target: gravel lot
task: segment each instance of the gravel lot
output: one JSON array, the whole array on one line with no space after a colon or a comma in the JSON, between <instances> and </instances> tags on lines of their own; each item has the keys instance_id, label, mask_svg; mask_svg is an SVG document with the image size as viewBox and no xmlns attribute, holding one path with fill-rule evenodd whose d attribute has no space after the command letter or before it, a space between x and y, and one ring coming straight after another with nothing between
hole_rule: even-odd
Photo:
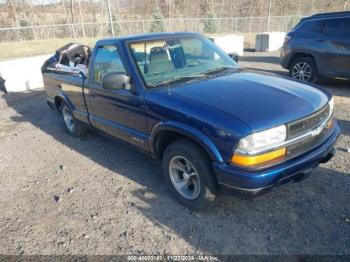
<instances>
[{"instance_id":1,"label":"gravel lot","mask_svg":"<svg viewBox=\"0 0 350 262\"><path fill-rule=\"evenodd\" d=\"M43 90L21 93L11 93L0 98L0 254L185 254L203 253L208 254L350 254L350 153L346 152L350 145L350 83L345 81L329 81L322 84L335 95L336 108L335 113L342 128L342 134L337 145L338 153L332 161L319 167L308 180L277 189L267 194L249 200L220 196L213 207L205 212L193 213L176 202L168 192L161 175L159 163L130 147L95 134L89 134L85 139L76 139L67 134L57 113L49 109L45 103ZM262 54L248 53L239 62L243 66L273 73L286 74L279 66L277 54Z\"/></svg>"}]
</instances>

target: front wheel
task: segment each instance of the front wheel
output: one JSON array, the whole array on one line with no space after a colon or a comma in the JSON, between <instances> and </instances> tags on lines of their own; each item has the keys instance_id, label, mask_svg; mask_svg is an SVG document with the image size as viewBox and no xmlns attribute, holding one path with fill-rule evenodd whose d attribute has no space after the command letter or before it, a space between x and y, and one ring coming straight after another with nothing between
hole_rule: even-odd
<instances>
[{"instance_id":1,"label":"front wheel","mask_svg":"<svg viewBox=\"0 0 350 262\"><path fill-rule=\"evenodd\" d=\"M80 122L75 119L71 110L63 101L61 108L61 110L64 122L67 129L70 134L77 137L81 137L85 135L87 133L87 129Z\"/></svg>"},{"instance_id":2,"label":"front wheel","mask_svg":"<svg viewBox=\"0 0 350 262\"><path fill-rule=\"evenodd\" d=\"M307 57L302 57L298 58L291 64L289 73L292 78L299 81L303 81L315 83L318 79L318 75L317 68L316 64L313 58Z\"/></svg>"},{"instance_id":3,"label":"front wheel","mask_svg":"<svg viewBox=\"0 0 350 262\"><path fill-rule=\"evenodd\" d=\"M215 194L217 191L217 184L213 174L209 159L208 158L198 145L188 140L179 140L170 144L166 149L163 156L163 172L168 186L170 190L181 203L190 209L197 210L204 209L209 206L209 204L215 200Z\"/></svg>"}]
</instances>

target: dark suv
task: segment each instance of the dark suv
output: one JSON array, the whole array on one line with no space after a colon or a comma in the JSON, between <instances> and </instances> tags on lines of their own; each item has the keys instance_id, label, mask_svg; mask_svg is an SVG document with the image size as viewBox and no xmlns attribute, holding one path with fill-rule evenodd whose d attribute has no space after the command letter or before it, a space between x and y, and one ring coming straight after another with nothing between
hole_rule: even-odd
<instances>
[{"instance_id":1,"label":"dark suv","mask_svg":"<svg viewBox=\"0 0 350 262\"><path fill-rule=\"evenodd\" d=\"M315 82L320 78L331 78L335 77L346 78L350 78L350 12L339 12L335 13L329 13L319 14L308 17L302 19L292 31L288 33L281 51L281 66L288 69L292 78L304 81Z\"/></svg>"}]
</instances>

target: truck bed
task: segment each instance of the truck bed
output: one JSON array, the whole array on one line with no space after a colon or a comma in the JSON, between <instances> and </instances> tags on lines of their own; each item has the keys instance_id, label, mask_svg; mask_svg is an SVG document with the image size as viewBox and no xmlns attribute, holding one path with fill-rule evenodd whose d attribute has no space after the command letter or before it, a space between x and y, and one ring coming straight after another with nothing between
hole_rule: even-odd
<instances>
[{"instance_id":1,"label":"truck bed","mask_svg":"<svg viewBox=\"0 0 350 262\"><path fill-rule=\"evenodd\" d=\"M51 71L55 72L60 73L60 72L65 73L77 74L82 73L86 76L87 69L89 64L91 52L91 48L87 46L83 45L79 43L69 43L57 50L54 55L47 60L42 67L42 72Z\"/></svg>"},{"instance_id":2,"label":"truck bed","mask_svg":"<svg viewBox=\"0 0 350 262\"><path fill-rule=\"evenodd\" d=\"M89 64L91 52L91 48L87 46L77 43L69 43L56 51L54 55L47 60L43 65L41 69L43 77L44 86L47 94L47 100L50 105L60 110L62 103L69 103L73 110L74 117L84 122L88 123L88 111L85 104L84 91L84 84L85 78Z\"/></svg>"}]
</instances>

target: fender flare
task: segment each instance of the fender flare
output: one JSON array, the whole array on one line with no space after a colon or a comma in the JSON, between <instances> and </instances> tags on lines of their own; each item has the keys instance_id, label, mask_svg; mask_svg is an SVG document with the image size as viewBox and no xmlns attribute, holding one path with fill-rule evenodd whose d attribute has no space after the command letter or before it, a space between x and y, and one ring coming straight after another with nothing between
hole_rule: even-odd
<instances>
[{"instance_id":1,"label":"fender flare","mask_svg":"<svg viewBox=\"0 0 350 262\"><path fill-rule=\"evenodd\" d=\"M73 104L67 96L62 92L58 92L55 96L55 101L57 97L58 98L59 98L64 101L64 102L69 108L72 111L72 113L75 108ZM60 110L58 107L57 110L60 111ZM57 107L57 105L55 106Z\"/></svg>"},{"instance_id":2,"label":"fender flare","mask_svg":"<svg viewBox=\"0 0 350 262\"><path fill-rule=\"evenodd\" d=\"M207 136L197 129L187 125L178 122L172 121L168 121L164 122L160 122L153 127L150 138L150 148L155 154L157 150L156 145L157 138L159 134L163 131L171 131L176 132L188 137L199 144L208 154L213 161L223 162L224 161L219 151L216 146Z\"/></svg>"},{"instance_id":3,"label":"fender flare","mask_svg":"<svg viewBox=\"0 0 350 262\"><path fill-rule=\"evenodd\" d=\"M288 67L289 69L294 60L298 58L298 57L302 57L303 55L307 57L311 57L315 62L318 70L320 70L321 65L320 64L318 57L311 51L307 51L300 49L296 49L295 51L294 49L290 55L290 60L288 64Z\"/></svg>"}]
</instances>

